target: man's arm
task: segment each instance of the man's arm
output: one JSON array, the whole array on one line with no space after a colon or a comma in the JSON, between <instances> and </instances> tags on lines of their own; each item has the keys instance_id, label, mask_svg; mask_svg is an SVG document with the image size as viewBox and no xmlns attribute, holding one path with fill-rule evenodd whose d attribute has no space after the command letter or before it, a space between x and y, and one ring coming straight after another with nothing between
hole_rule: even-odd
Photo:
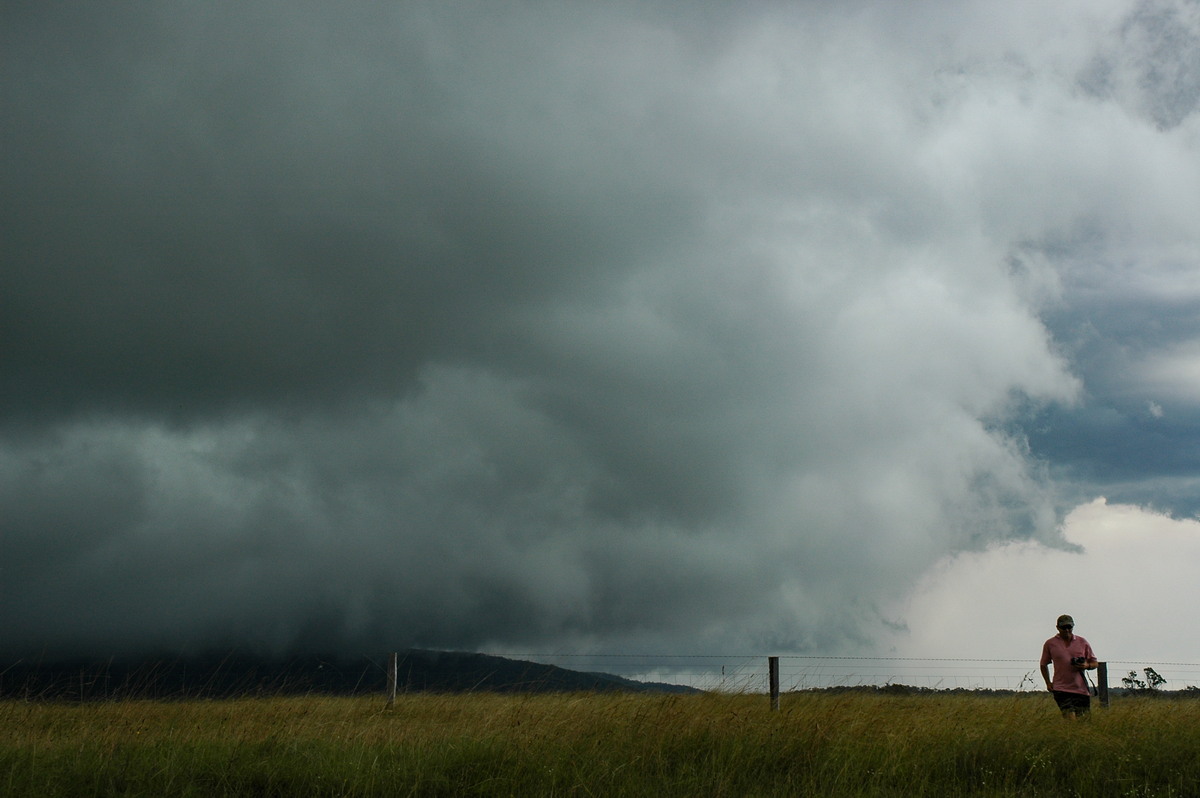
<instances>
[{"instance_id":1,"label":"man's arm","mask_svg":"<svg viewBox=\"0 0 1200 798\"><path fill-rule=\"evenodd\" d=\"M1097 668L1099 663L1090 645L1091 644L1086 644L1085 651L1086 662L1085 669L1089 670Z\"/></svg>"},{"instance_id":2,"label":"man's arm","mask_svg":"<svg viewBox=\"0 0 1200 798\"><path fill-rule=\"evenodd\" d=\"M1051 658L1048 646L1044 645L1042 655L1040 661L1040 671L1048 691L1053 691L1052 684L1048 668Z\"/></svg>"}]
</instances>

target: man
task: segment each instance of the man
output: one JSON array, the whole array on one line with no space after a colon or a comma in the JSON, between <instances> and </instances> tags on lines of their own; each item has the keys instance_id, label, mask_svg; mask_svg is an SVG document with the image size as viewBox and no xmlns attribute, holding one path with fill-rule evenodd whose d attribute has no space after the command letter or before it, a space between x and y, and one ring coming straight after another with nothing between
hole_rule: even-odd
<instances>
[{"instance_id":1,"label":"man","mask_svg":"<svg viewBox=\"0 0 1200 798\"><path fill-rule=\"evenodd\" d=\"M1070 615L1061 615L1057 620L1057 634L1044 643L1040 663L1040 670L1047 688L1053 695L1063 717L1071 720L1090 711L1090 693L1084 671L1097 668L1098 662L1090 645L1084 638L1073 634L1074 622ZM1053 680L1047 669L1053 663Z\"/></svg>"}]
</instances>

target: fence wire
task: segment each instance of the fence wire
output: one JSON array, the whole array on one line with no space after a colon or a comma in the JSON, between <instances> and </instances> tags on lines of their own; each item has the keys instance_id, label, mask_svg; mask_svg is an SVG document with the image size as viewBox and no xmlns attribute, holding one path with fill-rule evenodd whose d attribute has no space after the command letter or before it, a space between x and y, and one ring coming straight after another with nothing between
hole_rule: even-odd
<instances>
[{"instance_id":1,"label":"fence wire","mask_svg":"<svg viewBox=\"0 0 1200 798\"><path fill-rule=\"evenodd\" d=\"M825 688L900 685L939 690L1007 690L1039 692L1045 690L1036 658L1010 659L779 655L780 688L783 692ZM695 655L558 653L550 654L508 654L504 656L555 665L577 671L606 673L641 682L658 682L721 692L765 692L768 688L768 657L764 655ZM1145 668L1151 668L1165 680L1162 690L1196 689L1200 682L1200 663L1108 661L1108 687L1119 689L1132 670L1141 681L1146 681ZM1094 682L1096 671L1088 672Z\"/></svg>"}]
</instances>

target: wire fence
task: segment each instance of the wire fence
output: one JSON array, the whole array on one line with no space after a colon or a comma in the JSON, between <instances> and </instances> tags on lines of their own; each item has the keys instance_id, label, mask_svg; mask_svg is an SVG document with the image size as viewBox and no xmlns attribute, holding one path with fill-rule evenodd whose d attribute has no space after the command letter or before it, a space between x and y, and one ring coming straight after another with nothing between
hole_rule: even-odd
<instances>
[{"instance_id":1,"label":"wire fence","mask_svg":"<svg viewBox=\"0 0 1200 798\"><path fill-rule=\"evenodd\" d=\"M306 656L273 663L236 655L165 660L45 663L27 660L0 666L0 698L56 698L83 700L129 697L152 698L213 697L307 693L353 694L383 690L385 678L391 680L387 691L436 691L590 689L581 673L610 688L613 676L637 682L686 687L712 692L767 694L771 689L770 661L775 660L778 690L782 693L831 688L896 687L938 690L1042 692L1045 688L1036 659L958 658L741 654L521 653L506 651L497 655L409 650L399 674L396 654L378 658L350 657L340 661ZM1110 660L1106 664L1108 690L1157 688L1159 692L1200 697L1200 663ZM1099 687L1100 671L1089 671L1089 680ZM575 674L555 674L552 665Z\"/></svg>"},{"instance_id":2,"label":"wire fence","mask_svg":"<svg viewBox=\"0 0 1200 798\"><path fill-rule=\"evenodd\" d=\"M1010 659L779 655L780 688L782 692L822 688L900 685L939 690L978 690L1045 691L1036 658ZM577 671L606 673L638 681L682 685L708 691L741 692L766 692L768 688L768 655L689 655L557 653L553 654L507 654L511 657L553 665ZM1146 682L1145 668L1150 668L1165 680L1162 690L1183 690L1200 686L1200 663L1138 661L1108 661L1109 688L1121 689L1122 679L1131 676Z\"/></svg>"}]
</instances>

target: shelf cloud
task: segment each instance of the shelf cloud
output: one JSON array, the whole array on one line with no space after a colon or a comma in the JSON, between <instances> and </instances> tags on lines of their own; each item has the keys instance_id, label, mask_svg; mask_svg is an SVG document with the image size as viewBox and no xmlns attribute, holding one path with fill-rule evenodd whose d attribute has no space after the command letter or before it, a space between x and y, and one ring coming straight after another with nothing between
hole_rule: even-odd
<instances>
[{"instance_id":1,"label":"shelf cloud","mask_svg":"<svg viewBox=\"0 0 1200 798\"><path fill-rule=\"evenodd\" d=\"M1198 401L1179 363L1194 361L1200 183L1200 13L1186 2L990 3L701 4L615 3L223 3L143 9L11 3L0 12L5 116L0 197L0 652L11 656L246 648L274 652L422 647L664 651L861 651L908 621L892 611L938 561L1014 542L1067 551L1061 519L1098 495L1190 514Z\"/></svg>"}]
</instances>

